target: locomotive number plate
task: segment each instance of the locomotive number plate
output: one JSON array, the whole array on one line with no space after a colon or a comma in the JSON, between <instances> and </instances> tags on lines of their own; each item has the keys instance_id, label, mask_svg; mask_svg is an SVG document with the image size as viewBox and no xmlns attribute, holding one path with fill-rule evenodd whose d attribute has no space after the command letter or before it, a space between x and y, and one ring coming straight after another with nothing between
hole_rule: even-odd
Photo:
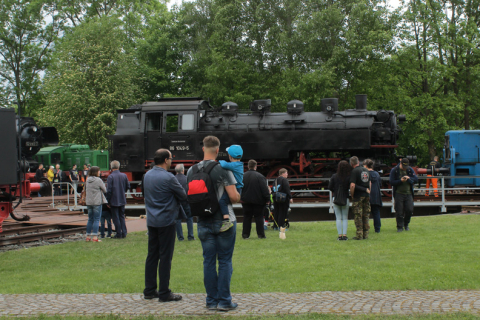
<instances>
[{"instance_id":1,"label":"locomotive number plate","mask_svg":"<svg viewBox=\"0 0 480 320\"><path fill-rule=\"evenodd\" d=\"M25 144L28 147L35 147L39 146L39 145L38 141L32 141L34 142L26 141Z\"/></svg>"},{"instance_id":2,"label":"locomotive number plate","mask_svg":"<svg viewBox=\"0 0 480 320\"><path fill-rule=\"evenodd\" d=\"M170 146L170 148L168 148L172 151L174 150L177 151L182 151L189 150L189 146Z\"/></svg>"}]
</instances>

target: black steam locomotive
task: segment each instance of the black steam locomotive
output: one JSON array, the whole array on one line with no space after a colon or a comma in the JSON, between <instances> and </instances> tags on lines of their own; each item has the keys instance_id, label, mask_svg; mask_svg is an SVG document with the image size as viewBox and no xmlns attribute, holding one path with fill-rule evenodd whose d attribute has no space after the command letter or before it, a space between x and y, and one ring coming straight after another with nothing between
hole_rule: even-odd
<instances>
[{"instance_id":1,"label":"black steam locomotive","mask_svg":"<svg viewBox=\"0 0 480 320\"><path fill-rule=\"evenodd\" d=\"M240 144L244 151L243 160L254 159L259 163L259 170L269 177L275 176L280 168L285 167L290 171L289 178L329 177L336 169L338 161L353 155L363 158L369 157L376 160L378 168L388 169L395 152L399 130L397 123L405 120L405 116L396 116L393 111L367 111L367 95L356 95L356 109L339 111L338 106L338 99L330 98L321 100L321 112L305 112L303 103L295 99L287 104L287 112L271 112L271 100L255 100L250 105L250 112L242 112L234 102L227 102L217 108L210 106L207 101L196 98L183 98L163 99L157 102L148 102L133 106L127 110L119 110L116 134L110 136L110 157L120 161L122 171L126 172L131 180L140 180L145 170L152 161L155 151L161 147L171 150L175 163L184 163L187 167L202 159L202 139L208 135L215 135L221 140L219 159L227 159L226 147L232 144ZM299 183L308 187L308 181ZM318 186L318 182L310 181Z\"/></svg>"},{"instance_id":2,"label":"black steam locomotive","mask_svg":"<svg viewBox=\"0 0 480 320\"><path fill-rule=\"evenodd\" d=\"M15 220L29 220L28 216L21 218L17 218L13 213L13 202L22 197L29 197L31 192L39 192L48 195L51 191L51 187L50 182L46 178L36 183L31 183L26 176L31 166L36 168L36 163L30 159L46 144L58 144L58 135L56 129L52 127L39 127L32 118L22 117L18 118L13 109L0 109L0 150L2 150L2 155L0 158L0 232L2 231L1 224L10 214Z\"/></svg>"}]
</instances>

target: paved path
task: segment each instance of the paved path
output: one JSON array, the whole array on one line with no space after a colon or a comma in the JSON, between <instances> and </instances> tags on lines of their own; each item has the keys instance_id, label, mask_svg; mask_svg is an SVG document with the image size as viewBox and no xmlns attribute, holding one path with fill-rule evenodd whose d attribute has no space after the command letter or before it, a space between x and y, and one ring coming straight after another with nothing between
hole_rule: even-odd
<instances>
[{"instance_id":1,"label":"paved path","mask_svg":"<svg viewBox=\"0 0 480 320\"><path fill-rule=\"evenodd\" d=\"M457 290L459 291L370 291L291 293L234 294L234 301L240 305L236 310L228 312L229 315L293 314L314 313L347 314L364 314L368 313L385 314L436 313L463 311L480 314L480 291ZM205 315L219 313L205 309L205 294L183 294L183 300L178 302L160 303L156 300L144 300L141 294L30 294L0 295L0 315L75 314L106 314L137 315L161 314L170 315Z\"/></svg>"}]
</instances>

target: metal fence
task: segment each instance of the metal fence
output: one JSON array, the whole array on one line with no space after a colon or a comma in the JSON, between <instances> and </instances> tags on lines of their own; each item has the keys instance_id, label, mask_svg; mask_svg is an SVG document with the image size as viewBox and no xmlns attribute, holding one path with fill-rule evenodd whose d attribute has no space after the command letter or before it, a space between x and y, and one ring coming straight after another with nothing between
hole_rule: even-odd
<instances>
[{"instance_id":1,"label":"metal fence","mask_svg":"<svg viewBox=\"0 0 480 320\"><path fill-rule=\"evenodd\" d=\"M421 180L434 179L439 179L438 190L439 197L432 197L432 201L414 201L414 207L439 207L441 212L447 212L447 206L480 205L480 199L471 199L464 201L446 199L446 192L453 191L458 191L468 193L475 193L479 191L480 187L461 187L449 188L445 187L445 183L446 179L464 178L480 178L480 176L438 176L434 177L418 176L420 182L416 185L415 192L416 195L423 195L427 189L422 186ZM293 208L328 208L329 213L334 213L334 208L332 192L324 187L323 189L313 189L291 190L292 193L309 195L313 197L313 193L324 193L328 194L328 202L320 200L317 202L297 202L290 205ZM67 186L67 193L69 196L67 199L67 206L69 210L85 209L87 207L78 205L78 192L69 181L60 183L53 183L53 186L58 185ZM395 206L394 197L383 197L383 207L391 207L391 211L395 213ZM288 182L313 181L329 181L329 178L315 178L311 179L303 178L292 178ZM137 196L141 196L142 192L128 191L125 196L131 199L133 195ZM126 205L130 209L145 209L145 204L138 204L136 205ZM74 194L73 207L70 206L70 188L74 188ZM392 193L392 188L387 188L380 191ZM52 206L55 207L55 197L52 192ZM234 209L242 206L239 204L234 204ZM382 180L388 180L388 178L382 178ZM78 185L84 184L79 182ZM268 180L273 182L273 179Z\"/></svg>"}]
</instances>

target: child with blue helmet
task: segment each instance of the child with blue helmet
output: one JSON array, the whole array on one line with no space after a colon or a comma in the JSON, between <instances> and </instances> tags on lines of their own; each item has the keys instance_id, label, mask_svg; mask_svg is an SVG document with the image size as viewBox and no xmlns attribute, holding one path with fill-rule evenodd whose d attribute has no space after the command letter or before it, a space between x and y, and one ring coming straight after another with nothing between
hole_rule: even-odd
<instances>
[{"instance_id":1,"label":"child with blue helmet","mask_svg":"<svg viewBox=\"0 0 480 320\"><path fill-rule=\"evenodd\" d=\"M243 184L244 164L240 161L243 155L243 150L240 145L232 145L226 149L229 155L230 162L219 160L220 165L224 169L232 171L233 174L237 182L236 187L239 194L241 194ZM230 204L230 200L227 193L225 191L219 201L220 209L223 216L223 221L219 232L224 232L231 228L234 224L229 220L228 204Z\"/></svg>"}]
</instances>

